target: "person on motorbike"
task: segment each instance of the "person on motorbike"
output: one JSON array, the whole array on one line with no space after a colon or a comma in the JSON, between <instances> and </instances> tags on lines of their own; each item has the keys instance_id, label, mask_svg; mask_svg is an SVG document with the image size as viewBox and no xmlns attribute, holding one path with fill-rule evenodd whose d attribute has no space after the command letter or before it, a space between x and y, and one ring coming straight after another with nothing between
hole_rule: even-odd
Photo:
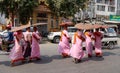
<instances>
[{"instance_id":1,"label":"person on motorbike","mask_svg":"<svg viewBox=\"0 0 120 73\"><path fill-rule=\"evenodd\" d=\"M11 27L12 26L8 25L6 26L6 30L3 34L2 49L8 52L10 51L10 46L14 41L13 42L14 39L13 32L9 31L11 30Z\"/></svg>"}]
</instances>

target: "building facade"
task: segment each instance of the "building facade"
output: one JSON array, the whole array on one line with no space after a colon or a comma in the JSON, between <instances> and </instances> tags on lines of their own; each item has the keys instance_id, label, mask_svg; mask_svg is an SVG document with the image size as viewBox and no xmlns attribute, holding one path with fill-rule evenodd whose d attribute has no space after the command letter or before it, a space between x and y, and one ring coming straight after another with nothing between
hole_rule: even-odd
<instances>
[{"instance_id":1,"label":"building facade","mask_svg":"<svg viewBox=\"0 0 120 73\"><path fill-rule=\"evenodd\" d=\"M117 15L120 15L120 0L117 0Z\"/></svg>"},{"instance_id":2,"label":"building facade","mask_svg":"<svg viewBox=\"0 0 120 73\"><path fill-rule=\"evenodd\" d=\"M117 0L90 0L88 8L88 13L90 16L91 17L95 17L97 21L109 20L109 16L112 15L116 15L117 11Z\"/></svg>"},{"instance_id":3,"label":"building facade","mask_svg":"<svg viewBox=\"0 0 120 73\"><path fill-rule=\"evenodd\" d=\"M54 16L52 12L49 8L49 7L45 2L44 0L40 0L39 2L39 6L38 7L34 9L32 20L33 25L34 24L39 23L45 23L47 24L38 26L38 30L43 33L46 33L52 31L58 31L60 28L59 23L61 22L61 18L59 17Z\"/></svg>"}]
</instances>

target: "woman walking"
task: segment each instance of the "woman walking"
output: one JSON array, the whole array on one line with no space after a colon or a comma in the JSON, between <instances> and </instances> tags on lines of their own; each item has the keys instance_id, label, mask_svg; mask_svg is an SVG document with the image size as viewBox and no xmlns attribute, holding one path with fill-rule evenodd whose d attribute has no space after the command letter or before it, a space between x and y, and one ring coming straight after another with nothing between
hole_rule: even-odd
<instances>
[{"instance_id":1,"label":"woman walking","mask_svg":"<svg viewBox=\"0 0 120 73\"><path fill-rule=\"evenodd\" d=\"M23 62L24 61L23 52L22 43L21 39L23 38L23 35L21 30L20 30L16 32L14 32L15 40L15 44L13 48L12 48L10 53L11 65L14 66L14 63L18 61L22 61Z\"/></svg>"},{"instance_id":2,"label":"woman walking","mask_svg":"<svg viewBox=\"0 0 120 73\"><path fill-rule=\"evenodd\" d=\"M33 29L34 31L32 33L32 44L31 57L30 56L31 60L33 59L40 60L41 59L40 56L40 51L39 42L41 38L38 34L37 29L38 28L34 26Z\"/></svg>"},{"instance_id":3,"label":"woman walking","mask_svg":"<svg viewBox=\"0 0 120 73\"><path fill-rule=\"evenodd\" d=\"M101 39L102 41L103 36L101 32L99 32L99 29L96 29L96 32L94 32L95 40L95 49L96 57L102 57L102 50L101 47L102 49L102 44Z\"/></svg>"},{"instance_id":4,"label":"woman walking","mask_svg":"<svg viewBox=\"0 0 120 73\"><path fill-rule=\"evenodd\" d=\"M93 47L92 40L94 37L90 30L86 30L85 34L86 38L86 50L89 58L93 57L92 56Z\"/></svg>"},{"instance_id":5,"label":"woman walking","mask_svg":"<svg viewBox=\"0 0 120 73\"><path fill-rule=\"evenodd\" d=\"M29 60L29 59L31 55L31 47L32 39L32 35L30 31L30 27L28 27L27 29L26 27L26 32L24 34L25 45L24 48L24 53L23 54L25 59Z\"/></svg>"},{"instance_id":6,"label":"woman walking","mask_svg":"<svg viewBox=\"0 0 120 73\"><path fill-rule=\"evenodd\" d=\"M62 56L64 58L68 57L70 53L70 46L69 42L70 38L68 34L67 27L66 23L63 27L64 27L64 29L61 33L61 36L60 41L58 46L58 50L59 52Z\"/></svg>"},{"instance_id":7,"label":"woman walking","mask_svg":"<svg viewBox=\"0 0 120 73\"><path fill-rule=\"evenodd\" d=\"M85 41L85 36L83 36L83 34L79 28L76 33L74 35L72 47L70 51L70 55L74 58L74 62L77 63L81 62L82 57L83 59L84 53L84 52L82 48L82 42Z\"/></svg>"}]
</instances>

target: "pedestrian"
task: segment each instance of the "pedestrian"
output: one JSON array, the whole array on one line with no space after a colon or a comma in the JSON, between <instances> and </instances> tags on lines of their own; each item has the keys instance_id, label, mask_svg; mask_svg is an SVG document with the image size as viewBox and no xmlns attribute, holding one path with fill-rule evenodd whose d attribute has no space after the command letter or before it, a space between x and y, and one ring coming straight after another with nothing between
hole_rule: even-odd
<instances>
[{"instance_id":1,"label":"pedestrian","mask_svg":"<svg viewBox=\"0 0 120 73\"><path fill-rule=\"evenodd\" d=\"M14 63L18 61L22 61L23 62L24 61L23 52L22 44L21 40L23 37L22 31L20 30L16 32L14 32L15 40L14 38L15 41L14 46L11 50L10 55L9 54L11 61L11 65L14 66Z\"/></svg>"},{"instance_id":2,"label":"pedestrian","mask_svg":"<svg viewBox=\"0 0 120 73\"><path fill-rule=\"evenodd\" d=\"M31 60L33 59L40 60L41 60L40 55L40 51L39 42L41 38L38 33L37 28L36 26L33 27L32 38L32 45L31 54L31 58L30 56Z\"/></svg>"},{"instance_id":3,"label":"pedestrian","mask_svg":"<svg viewBox=\"0 0 120 73\"><path fill-rule=\"evenodd\" d=\"M2 47L2 49L8 52L10 52L10 47L11 49L10 45L14 43L13 39L14 40L13 32L9 31L11 30L11 26L9 25L7 25L6 28L6 30L3 34Z\"/></svg>"},{"instance_id":4,"label":"pedestrian","mask_svg":"<svg viewBox=\"0 0 120 73\"><path fill-rule=\"evenodd\" d=\"M73 39L73 43L70 51L70 55L74 58L74 62L77 63L81 62L82 57L83 59L84 53L84 52L82 48L82 42L85 41L85 37L83 33L82 33L80 29L78 29L77 32L75 32Z\"/></svg>"},{"instance_id":5,"label":"pedestrian","mask_svg":"<svg viewBox=\"0 0 120 73\"><path fill-rule=\"evenodd\" d=\"M30 31L30 27L28 27L27 29L26 27L26 32L24 33L24 37L25 43L24 50L23 54L25 59L30 60L31 52L31 47L32 39L32 35Z\"/></svg>"},{"instance_id":6,"label":"pedestrian","mask_svg":"<svg viewBox=\"0 0 120 73\"><path fill-rule=\"evenodd\" d=\"M86 50L89 58L91 58L92 57L93 45L92 41L94 37L93 34L90 30L86 30L85 34L86 38Z\"/></svg>"},{"instance_id":7,"label":"pedestrian","mask_svg":"<svg viewBox=\"0 0 120 73\"><path fill-rule=\"evenodd\" d=\"M102 44L101 39L102 41L103 36L101 32L99 32L99 28L95 30L97 31L94 32L95 40L95 46L94 44L95 48L96 57L102 57Z\"/></svg>"},{"instance_id":8,"label":"pedestrian","mask_svg":"<svg viewBox=\"0 0 120 73\"><path fill-rule=\"evenodd\" d=\"M58 45L58 50L59 52L62 56L64 58L68 57L70 53L70 46L69 42L70 40L70 36L68 35L67 26L66 24L63 26L64 30L62 30L61 35L60 41Z\"/></svg>"}]
</instances>

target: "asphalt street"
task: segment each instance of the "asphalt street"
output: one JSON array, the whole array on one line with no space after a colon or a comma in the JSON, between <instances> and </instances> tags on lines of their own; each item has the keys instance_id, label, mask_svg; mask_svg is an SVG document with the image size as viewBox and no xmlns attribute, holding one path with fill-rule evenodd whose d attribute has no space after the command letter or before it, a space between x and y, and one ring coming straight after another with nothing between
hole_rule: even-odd
<instances>
[{"instance_id":1,"label":"asphalt street","mask_svg":"<svg viewBox=\"0 0 120 73\"><path fill-rule=\"evenodd\" d=\"M62 58L59 54L57 50L57 48L58 44L54 44L49 42L44 42L40 44L41 52L41 56L42 60L40 61L35 61L28 63L23 64L19 63L18 64L17 66L12 67L10 66L10 62L9 55L6 55L8 54L4 52L0 52L0 73L120 73L120 49L119 45L115 48L112 50L107 49L103 49L103 56L104 57L100 58L95 57L94 52L93 53L93 57L91 59L87 58L87 56L84 57L81 63L76 64L71 61L74 59L70 58ZM120 40L119 43L120 45Z\"/></svg>"}]
</instances>

